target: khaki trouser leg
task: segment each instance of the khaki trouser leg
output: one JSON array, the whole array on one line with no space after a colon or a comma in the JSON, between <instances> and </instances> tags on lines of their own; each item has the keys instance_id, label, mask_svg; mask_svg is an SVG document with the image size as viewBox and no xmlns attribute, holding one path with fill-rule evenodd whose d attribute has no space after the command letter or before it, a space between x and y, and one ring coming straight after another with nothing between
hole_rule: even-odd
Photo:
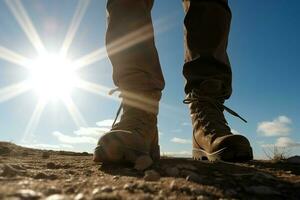
<instances>
[{"instance_id":1,"label":"khaki trouser leg","mask_svg":"<svg viewBox=\"0 0 300 200\"><path fill-rule=\"evenodd\" d=\"M151 15L151 11L154 0L108 0L107 4L108 20L108 25L106 37L106 44L108 55L113 66L113 78L115 85L119 87L121 90L134 91L151 91L156 90L161 91L164 87L164 79L162 73L156 48L154 42L154 36Z\"/></svg>"},{"instance_id":2,"label":"khaki trouser leg","mask_svg":"<svg viewBox=\"0 0 300 200\"><path fill-rule=\"evenodd\" d=\"M227 0L183 0L184 9L186 14L184 21L185 45L185 63L183 69L183 74L186 79L185 92L188 93L194 88L198 88L204 80L213 79L221 80L223 84L223 92L222 97L229 98L232 90L231 84L232 78L231 68L226 50L227 48L231 17L231 12Z\"/></svg>"}]
</instances>

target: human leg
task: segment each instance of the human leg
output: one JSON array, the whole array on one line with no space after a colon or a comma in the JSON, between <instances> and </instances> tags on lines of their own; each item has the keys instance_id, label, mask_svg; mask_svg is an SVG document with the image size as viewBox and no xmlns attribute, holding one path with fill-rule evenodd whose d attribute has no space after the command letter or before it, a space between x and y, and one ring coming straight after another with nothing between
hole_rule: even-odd
<instances>
[{"instance_id":1,"label":"human leg","mask_svg":"<svg viewBox=\"0 0 300 200\"><path fill-rule=\"evenodd\" d=\"M224 109L234 115L241 118L239 115L224 105L225 100L230 97L232 90L231 84L232 74L227 52L227 46L230 27L231 13L227 0L183 0L184 9L186 14L184 22L185 28L185 63L183 67L183 74L186 80L185 91L187 95L184 103L189 104L193 126L193 157L197 159L205 158L211 160L217 160L217 159L234 161L239 160L247 160L252 159L252 151L249 141L244 136L232 134L223 113Z\"/></svg>"}]
</instances>

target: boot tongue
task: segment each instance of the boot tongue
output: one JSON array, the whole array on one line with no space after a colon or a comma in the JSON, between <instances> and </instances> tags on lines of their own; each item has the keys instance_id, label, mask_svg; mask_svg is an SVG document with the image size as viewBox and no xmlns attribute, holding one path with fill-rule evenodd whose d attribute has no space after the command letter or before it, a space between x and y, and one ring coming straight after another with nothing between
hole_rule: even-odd
<instances>
[{"instance_id":1,"label":"boot tongue","mask_svg":"<svg viewBox=\"0 0 300 200\"><path fill-rule=\"evenodd\" d=\"M217 97L221 97L222 95L222 91L223 87L222 81L214 79L209 79L211 80L206 80L202 82L200 86L198 91L201 96Z\"/></svg>"}]
</instances>

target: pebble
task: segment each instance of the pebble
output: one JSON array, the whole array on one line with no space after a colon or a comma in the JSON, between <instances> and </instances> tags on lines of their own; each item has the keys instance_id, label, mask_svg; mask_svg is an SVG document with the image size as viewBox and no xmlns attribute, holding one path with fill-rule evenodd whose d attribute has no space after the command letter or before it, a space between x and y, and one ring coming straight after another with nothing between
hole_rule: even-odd
<instances>
[{"instance_id":1,"label":"pebble","mask_svg":"<svg viewBox=\"0 0 300 200\"><path fill-rule=\"evenodd\" d=\"M44 193L47 197L48 196L55 194L60 194L63 192L61 190L56 188L57 187L52 186L51 187L47 189Z\"/></svg>"},{"instance_id":2,"label":"pebble","mask_svg":"<svg viewBox=\"0 0 300 200\"><path fill-rule=\"evenodd\" d=\"M206 194L204 193L206 192L201 189L197 188L191 188L191 192L192 194L198 196Z\"/></svg>"},{"instance_id":3,"label":"pebble","mask_svg":"<svg viewBox=\"0 0 300 200\"><path fill-rule=\"evenodd\" d=\"M153 161L150 156L146 155L147 156L142 156L138 157L136 161L135 160L135 164L134 168L139 171L142 171L150 167L153 163Z\"/></svg>"},{"instance_id":4,"label":"pebble","mask_svg":"<svg viewBox=\"0 0 300 200\"><path fill-rule=\"evenodd\" d=\"M44 159L48 159L50 157L50 153L48 152L43 152L42 155L43 160Z\"/></svg>"},{"instance_id":5,"label":"pebble","mask_svg":"<svg viewBox=\"0 0 300 200\"><path fill-rule=\"evenodd\" d=\"M300 164L300 156L293 156L289 158L286 160L286 161L290 163L296 164Z\"/></svg>"},{"instance_id":6,"label":"pebble","mask_svg":"<svg viewBox=\"0 0 300 200\"><path fill-rule=\"evenodd\" d=\"M186 177L190 175L198 176L198 174L192 171L188 170L181 170L180 172L181 176Z\"/></svg>"},{"instance_id":7,"label":"pebble","mask_svg":"<svg viewBox=\"0 0 300 200\"><path fill-rule=\"evenodd\" d=\"M280 193L272 188L271 188L267 186L249 186L251 187L246 187L245 190L249 193L253 193L261 195L279 195Z\"/></svg>"},{"instance_id":8,"label":"pebble","mask_svg":"<svg viewBox=\"0 0 300 200\"><path fill-rule=\"evenodd\" d=\"M59 167L55 164L56 163L50 162L46 164L46 167L49 169L56 169Z\"/></svg>"},{"instance_id":9,"label":"pebble","mask_svg":"<svg viewBox=\"0 0 300 200\"><path fill-rule=\"evenodd\" d=\"M65 200L68 198L64 195L59 194L55 194L50 196L49 196L44 200Z\"/></svg>"},{"instance_id":10,"label":"pebble","mask_svg":"<svg viewBox=\"0 0 300 200\"><path fill-rule=\"evenodd\" d=\"M23 189L18 191L17 192L14 196L20 197L21 199L28 200L33 200L40 199L42 196L42 194L34 191L34 190L27 189Z\"/></svg>"},{"instance_id":11,"label":"pebble","mask_svg":"<svg viewBox=\"0 0 300 200\"><path fill-rule=\"evenodd\" d=\"M140 196L136 199L139 200L153 200L153 196L150 194L144 194Z\"/></svg>"},{"instance_id":12,"label":"pebble","mask_svg":"<svg viewBox=\"0 0 300 200\"><path fill-rule=\"evenodd\" d=\"M68 187L65 191L66 194L74 194L76 191L74 187L70 186L71 187Z\"/></svg>"},{"instance_id":13,"label":"pebble","mask_svg":"<svg viewBox=\"0 0 300 200\"><path fill-rule=\"evenodd\" d=\"M117 180L121 177L117 176L113 176L112 178L113 180Z\"/></svg>"},{"instance_id":14,"label":"pebble","mask_svg":"<svg viewBox=\"0 0 300 200\"><path fill-rule=\"evenodd\" d=\"M101 189L101 192L112 192L113 190L114 189L110 186L105 186L101 187L100 191Z\"/></svg>"},{"instance_id":15,"label":"pebble","mask_svg":"<svg viewBox=\"0 0 300 200\"><path fill-rule=\"evenodd\" d=\"M8 147L2 146L0 146L0 155L9 155L12 150Z\"/></svg>"},{"instance_id":16,"label":"pebble","mask_svg":"<svg viewBox=\"0 0 300 200\"><path fill-rule=\"evenodd\" d=\"M160 174L154 170L149 170L145 171L145 173L144 180L147 181L158 181L160 178Z\"/></svg>"},{"instance_id":17,"label":"pebble","mask_svg":"<svg viewBox=\"0 0 300 200\"><path fill-rule=\"evenodd\" d=\"M22 175L26 172L22 170L19 170L8 164L4 164L3 167L1 176L8 177L13 177L18 175Z\"/></svg>"},{"instance_id":18,"label":"pebble","mask_svg":"<svg viewBox=\"0 0 300 200\"><path fill-rule=\"evenodd\" d=\"M251 178L253 180L257 180L263 182L266 180L264 179L275 180L277 179L272 175L266 173L260 172L258 172L254 174Z\"/></svg>"},{"instance_id":19,"label":"pebble","mask_svg":"<svg viewBox=\"0 0 300 200\"><path fill-rule=\"evenodd\" d=\"M87 198L85 198L83 193L78 193L74 198L74 200L84 200Z\"/></svg>"},{"instance_id":20,"label":"pebble","mask_svg":"<svg viewBox=\"0 0 300 200\"><path fill-rule=\"evenodd\" d=\"M193 165L191 164L179 164L175 166L179 169L185 169L195 171L198 169Z\"/></svg>"},{"instance_id":21,"label":"pebble","mask_svg":"<svg viewBox=\"0 0 300 200\"><path fill-rule=\"evenodd\" d=\"M135 185L133 184L128 183L124 185L123 188L123 189L128 191L133 192L135 188Z\"/></svg>"},{"instance_id":22,"label":"pebble","mask_svg":"<svg viewBox=\"0 0 300 200\"><path fill-rule=\"evenodd\" d=\"M178 189L177 184L176 186L176 182L177 181L173 180L170 185L170 189L173 191Z\"/></svg>"},{"instance_id":23,"label":"pebble","mask_svg":"<svg viewBox=\"0 0 300 200\"><path fill-rule=\"evenodd\" d=\"M178 176L180 172L178 168L176 167L169 167L171 168L166 168L166 170L165 171L168 176L177 177Z\"/></svg>"},{"instance_id":24,"label":"pebble","mask_svg":"<svg viewBox=\"0 0 300 200\"><path fill-rule=\"evenodd\" d=\"M200 183L202 182L202 178L196 174L195 173L188 175L186 178L186 180L191 182Z\"/></svg>"},{"instance_id":25,"label":"pebble","mask_svg":"<svg viewBox=\"0 0 300 200\"><path fill-rule=\"evenodd\" d=\"M57 175L53 174L48 175L44 173L41 172L37 174L33 177L36 179L45 179L54 180L58 178Z\"/></svg>"},{"instance_id":26,"label":"pebble","mask_svg":"<svg viewBox=\"0 0 300 200\"><path fill-rule=\"evenodd\" d=\"M121 199L121 196L119 194L115 193L99 193L95 194L92 198L92 200L117 200Z\"/></svg>"}]
</instances>

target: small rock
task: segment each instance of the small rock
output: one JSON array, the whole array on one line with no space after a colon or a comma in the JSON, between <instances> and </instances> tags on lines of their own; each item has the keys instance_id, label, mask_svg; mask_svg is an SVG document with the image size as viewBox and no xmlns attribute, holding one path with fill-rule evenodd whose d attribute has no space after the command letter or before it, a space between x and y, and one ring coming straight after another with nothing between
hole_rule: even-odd
<instances>
[{"instance_id":1,"label":"small rock","mask_svg":"<svg viewBox=\"0 0 300 200\"><path fill-rule=\"evenodd\" d=\"M145 173L144 180L147 181L158 181L160 178L160 174L154 170L149 170L145 171Z\"/></svg>"},{"instance_id":2,"label":"small rock","mask_svg":"<svg viewBox=\"0 0 300 200\"><path fill-rule=\"evenodd\" d=\"M40 199L42 196L42 194L29 189L24 189L17 191L17 192L14 196L20 197L21 199L28 200L33 200Z\"/></svg>"},{"instance_id":3,"label":"small rock","mask_svg":"<svg viewBox=\"0 0 300 200\"><path fill-rule=\"evenodd\" d=\"M145 182L141 182L137 184L137 189L141 190L145 193L153 193L155 190L153 186L154 185L151 185Z\"/></svg>"},{"instance_id":4,"label":"small rock","mask_svg":"<svg viewBox=\"0 0 300 200\"><path fill-rule=\"evenodd\" d=\"M171 168L166 168L166 170L165 171L168 176L177 177L178 176L180 172L178 168L176 167L169 167Z\"/></svg>"},{"instance_id":5,"label":"small rock","mask_svg":"<svg viewBox=\"0 0 300 200\"><path fill-rule=\"evenodd\" d=\"M45 150L42 154L42 158L44 159L48 159L50 157L50 153L46 151Z\"/></svg>"},{"instance_id":6,"label":"small rock","mask_svg":"<svg viewBox=\"0 0 300 200\"><path fill-rule=\"evenodd\" d=\"M260 172L258 172L254 174L251 178L253 180L264 182L266 180L264 179L277 180L275 179L277 178L272 175L266 173Z\"/></svg>"},{"instance_id":7,"label":"small rock","mask_svg":"<svg viewBox=\"0 0 300 200\"><path fill-rule=\"evenodd\" d=\"M139 200L153 200L153 196L150 194L144 194L140 196L136 199Z\"/></svg>"},{"instance_id":8,"label":"small rock","mask_svg":"<svg viewBox=\"0 0 300 200\"><path fill-rule=\"evenodd\" d=\"M100 189L99 188L95 188L92 192L93 195L97 195L95 194L100 193Z\"/></svg>"},{"instance_id":9,"label":"small rock","mask_svg":"<svg viewBox=\"0 0 300 200\"><path fill-rule=\"evenodd\" d=\"M117 180L121 177L117 176L113 176L112 178L113 180Z\"/></svg>"},{"instance_id":10,"label":"small rock","mask_svg":"<svg viewBox=\"0 0 300 200\"><path fill-rule=\"evenodd\" d=\"M173 180L170 185L170 189L173 191L178 189L178 185L177 187L176 182L177 181Z\"/></svg>"},{"instance_id":11,"label":"small rock","mask_svg":"<svg viewBox=\"0 0 300 200\"><path fill-rule=\"evenodd\" d=\"M67 194L74 194L76 191L74 187L73 186L71 186L69 187L65 190L66 195Z\"/></svg>"},{"instance_id":12,"label":"small rock","mask_svg":"<svg viewBox=\"0 0 300 200\"><path fill-rule=\"evenodd\" d=\"M233 189L226 189L225 191L225 195L227 196L231 196L229 197L234 196L235 196L239 193L235 190Z\"/></svg>"},{"instance_id":13,"label":"small rock","mask_svg":"<svg viewBox=\"0 0 300 200\"><path fill-rule=\"evenodd\" d=\"M179 169L185 169L195 171L198 169L193 165L191 164L179 164L175 166Z\"/></svg>"},{"instance_id":14,"label":"small rock","mask_svg":"<svg viewBox=\"0 0 300 200\"><path fill-rule=\"evenodd\" d=\"M150 156L146 155L147 156L142 156L138 157L136 161L135 160L135 164L134 168L137 170L142 171L150 167L153 163L153 161Z\"/></svg>"},{"instance_id":15,"label":"small rock","mask_svg":"<svg viewBox=\"0 0 300 200\"><path fill-rule=\"evenodd\" d=\"M8 177L13 177L18 175L22 175L26 172L25 171L16 169L16 168L10 165L6 164L4 164L3 167L1 176Z\"/></svg>"},{"instance_id":16,"label":"small rock","mask_svg":"<svg viewBox=\"0 0 300 200\"><path fill-rule=\"evenodd\" d=\"M101 192L112 192L113 190L114 189L110 186L105 186L101 187L100 191L101 189Z\"/></svg>"},{"instance_id":17,"label":"small rock","mask_svg":"<svg viewBox=\"0 0 300 200\"><path fill-rule=\"evenodd\" d=\"M117 200L121 199L121 196L119 194L115 193L98 193L94 195L92 199L93 200Z\"/></svg>"},{"instance_id":18,"label":"small rock","mask_svg":"<svg viewBox=\"0 0 300 200\"><path fill-rule=\"evenodd\" d=\"M187 176L186 179L188 181L197 183L201 183L202 182L202 178L196 174L191 174Z\"/></svg>"},{"instance_id":19,"label":"small rock","mask_svg":"<svg viewBox=\"0 0 300 200\"><path fill-rule=\"evenodd\" d=\"M286 160L286 161L290 163L296 164L300 164L300 156L293 156L289 158Z\"/></svg>"},{"instance_id":20,"label":"small rock","mask_svg":"<svg viewBox=\"0 0 300 200\"><path fill-rule=\"evenodd\" d=\"M205 193L205 191L201 189L197 188L191 188L191 192L192 194L198 196L206 194Z\"/></svg>"},{"instance_id":21,"label":"small rock","mask_svg":"<svg viewBox=\"0 0 300 200\"><path fill-rule=\"evenodd\" d=\"M198 174L192 171L188 170L181 170L180 173L181 176L186 177L190 175L193 175L198 176Z\"/></svg>"},{"instance_id":22,"label":"small rock","mask_svg":"<svg viewBox=\"0 0 300 200\"><path fill-rule=\"evenodd\" d=\"M74 198L74 200L86 200L86 198L85 198L83 193L78 193Z\"/></svg>"},{"instance_id":23,"label":"small rock","mask_svg":"<svg viewBox=\"0 0 300 200\"><path fill-rule=\"evenodd\" d=\"M46 179L53 180L57 179L57 175L53 174L48 175L44 173L41 172L37 174L33 177L36 179Z\"/></svg>"},{"instance_id":24,"label":"small rock","mask_svg":"<svg viewBox=\"0 0 300 200\"><path fill-rule=\"evenodd\" d=\"M66 200L67 198L65 195L55 194L53 195L52 195L46 198L45 200Z\"/></svg>"},{"instance_id":25,"label":"small rock","mask_svg":"<svg viewBox=\"0 0 300 200\"><path fill-rule=\"evenodd\" d=\"M0 146L0 155L3 155L1 156L5 155L9 155L12 150L11 149L11 148L3 146Z\"/></svg>"},{"instance_id":26,"label":"small rock","mask_svg":"<svg viewBox=\"0 0 300 200\"><path fill-rule=\"evenodd\" d=\"M51 187L47 189L44 193L47 197L48 196L55 194L60 194L63 192L61 190L56 188L57 187L52 186Z\"/></svg>"},{"instance_id":27,"label":"small rock","mask_svg":"<svg viewBox=\"0 0 300 200\"><path fill-rule=\"evenodd\" d=\"M261 195L279 195L280 193L272 188L271 188L267 186L249 186L251 187L246 187L245 190L249 193L253 193Z\"/></svg>"},{"instance_id":28,"label":"small rock","mask_svg":"<svg viewBox=\"0 0 300 200\"><path fill-rule=\"evenodd\" d=\"M56 163L50 162L46 164L47 169L56 169L59 167L55 164Z\"/></svg>"},{"instance_id":29,"label":"small rock","mask_svg":"<svg viewBox=\"0 0 300 200\"><path fill-rule=\"evenodd\" d=\"M123 188L123 189L128 191L133 192L135 188L135 185L133 184L128 183L124 185Z\"/></svg>"}]
</instances>

